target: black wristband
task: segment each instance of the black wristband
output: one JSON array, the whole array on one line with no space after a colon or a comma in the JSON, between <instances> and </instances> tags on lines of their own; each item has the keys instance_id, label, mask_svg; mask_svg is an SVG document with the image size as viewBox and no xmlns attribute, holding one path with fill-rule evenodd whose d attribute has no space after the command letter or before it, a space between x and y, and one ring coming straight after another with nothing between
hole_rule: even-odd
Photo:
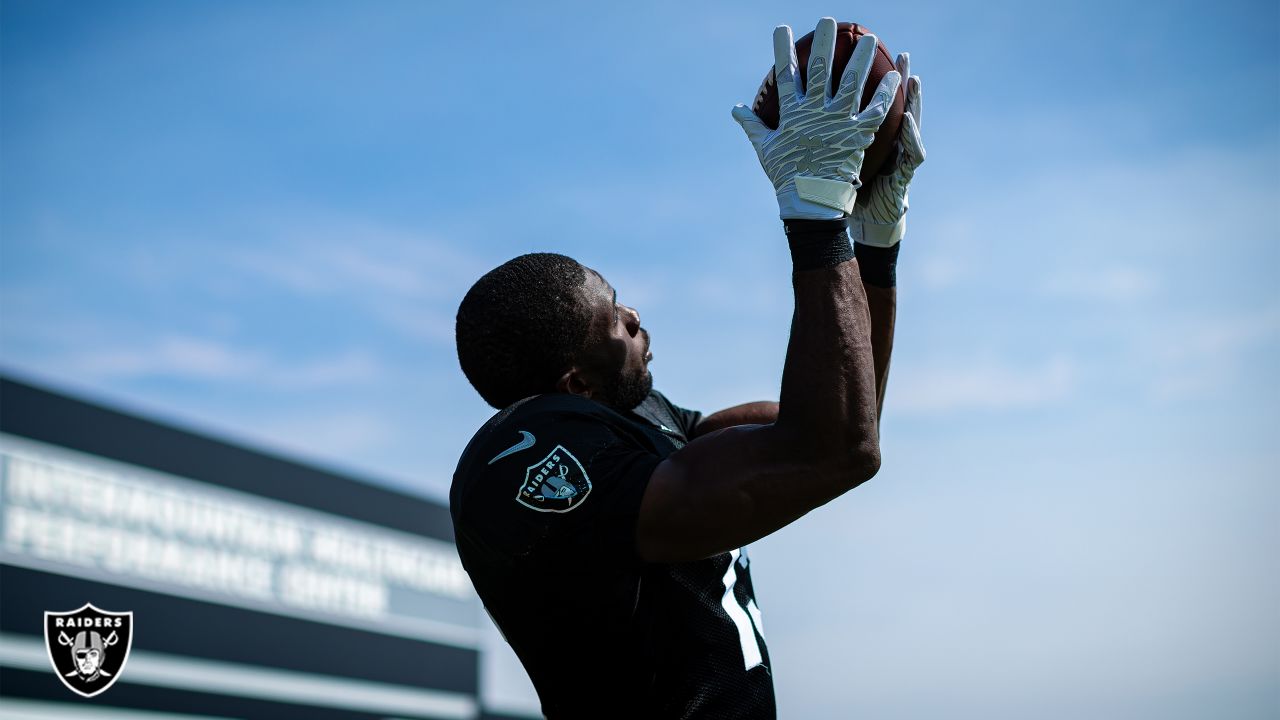
<instances>
[{"instance_id":1,"label":"black wristband","mask_svg":"<svg viewBox=\"0 0 1280 720\"><path fill-rule=\"evenodd\" d=\"M793 261L793 270L800 271L819 269L833 266L854 258L854 252L844 219L824 220L808 220L790 219L784 221L784 227L788 240Z\"/></svg>"},{"instance_id":2,"label":"black wristband","mask_svg":"<svg viewBox=\"0 0 1280 720\"><path fill-rule=\"evenodd\" d=\"M855 253L858 260L861 277L864 284L884 288L892 288L896 286L896 264L901 243L896 243L890 247L885 248L868 245L861 243L854 243Z\"/></svg>"}]
</instances>

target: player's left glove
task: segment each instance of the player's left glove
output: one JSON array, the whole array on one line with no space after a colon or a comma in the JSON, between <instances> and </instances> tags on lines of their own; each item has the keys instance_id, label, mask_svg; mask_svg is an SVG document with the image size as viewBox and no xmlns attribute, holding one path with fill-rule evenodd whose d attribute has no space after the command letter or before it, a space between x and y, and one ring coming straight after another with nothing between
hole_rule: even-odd
<instances>
[{"instance_id":1,"label":"player's left glove","mask_svg":"<svg viewBox=\"0 0 1280 720\"><path fill-rule=\"evenodd\" d=\"M891 171L869 179L858 193L855 206L847 221L851 237L855 242L878 247L891 247L899 242L905 234L905 218L908 208L907 190L916 170L926 157L920 134L921 94L920 77L910 75L909 53L900 53L895 64L901 76L907 80L904 114L897 144L898 150L895 165Z\"/></svg>"}]
</instances>

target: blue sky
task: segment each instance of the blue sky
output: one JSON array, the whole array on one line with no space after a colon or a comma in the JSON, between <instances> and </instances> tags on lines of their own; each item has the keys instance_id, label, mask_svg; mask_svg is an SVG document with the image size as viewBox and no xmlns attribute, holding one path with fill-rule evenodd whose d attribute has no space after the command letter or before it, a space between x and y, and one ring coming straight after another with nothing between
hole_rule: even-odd
<instances>
[{"instance_id":1,"label":"blue sky","mask_svg":"<svg viewBox=\"0 0 1280 720\"><path fill-rule=\"evenodd\" d=\"M440 499L462 446L490 413L456 368L451 322L462 293L485 270L523 251L563 251L602 271L652 330L656 384L678 403L705 410L776 395L791 310L787 255L770 188L728 108L751 99L771 60L771 27L788 22L800 36L827 14L869 25L923 77L926 162L913 182L910 229L902 251L897 345L882 430L885 466L876 479L751 549L784 718L1263 718L1280 710L1279 454L1280 336L1280 50L1273 41L1280 14L1273 2L898 3L865 10L819 3L467 4L373 2L69 3L4 1L0 10L0 362L10 372ZM505 708L529 704L513 658L493 654L488 697Z\"/></svg>"}]
</instances>

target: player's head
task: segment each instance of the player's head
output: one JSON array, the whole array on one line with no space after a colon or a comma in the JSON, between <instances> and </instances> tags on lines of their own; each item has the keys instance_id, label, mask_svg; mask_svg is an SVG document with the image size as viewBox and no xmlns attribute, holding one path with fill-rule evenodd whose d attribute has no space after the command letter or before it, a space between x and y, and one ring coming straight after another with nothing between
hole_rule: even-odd
<instances>
[{"instance_id":1,"label":"player's head","mask_svg":"<svg viewBox=\"0 0 1280 720\"><path fill-rule=\"evenodd\" d=\"M615 408L629 409L641 403L652 387L652 377L647 369L649 337L634 309L616 303L616 292L598 273L565 256L551 253L534 253L516 257L482 276L467 293L458 309L456 335L459 360L465 375L487 403L500 409L531 395L558 391L584 395Z\"/></svg>"}]
</instances>

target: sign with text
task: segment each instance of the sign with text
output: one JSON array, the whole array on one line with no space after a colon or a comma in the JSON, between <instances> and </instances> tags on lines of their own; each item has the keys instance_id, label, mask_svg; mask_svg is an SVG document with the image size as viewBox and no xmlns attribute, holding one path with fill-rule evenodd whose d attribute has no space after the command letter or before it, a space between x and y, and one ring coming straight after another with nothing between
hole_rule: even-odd
<instances>
[{"instance_id":1,"label":"sign with text","mask_svg":"<svg viewBox=\"0 0 1280 720\"><path fill-rule=\"evenodd\" d=\"M9 435L0 435L0 561L75 577L467 647L476 646L480 605L452 544L146 469L106 460Z\"/></svg>"}]
</instances>

